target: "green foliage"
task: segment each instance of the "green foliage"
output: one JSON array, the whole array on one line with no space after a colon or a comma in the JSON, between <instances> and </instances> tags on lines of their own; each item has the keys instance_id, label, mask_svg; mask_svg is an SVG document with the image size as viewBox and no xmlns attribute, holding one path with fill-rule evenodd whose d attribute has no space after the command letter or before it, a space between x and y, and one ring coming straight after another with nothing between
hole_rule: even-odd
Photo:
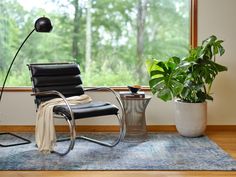
<instances>
[{"instance_id":1,"label":"green foliage","mask_svg":"<svg viewBox=\"0 0 236 177\"><path fill-rule=\"evenodd\" d=\"M223 40L218 40L214 35L203 41L201 46L194 48L190 50L187 56L181 59L177 57L170 57L167 61L163 61L156 59L148 59L146 62L148 72L150 76L149 84L153 94L165 101L171 100L175 98L178 98L185 102L190 102L194 103L203 102L206 100L213 100L213 98L210 94L211 87L213 82L215 78L218 73L223 71L227 71L227 67L216 63L215 57L219 54L221 57L225 51L222 45Z\"/></svg>"},{"instance_id":2,"label":"green foliage","mask_svg":"<svg viewBox=\"0 0 236 177\"><path fill-rule=\"evenodd\" d=\"M93 62L90 68L90 71L88 72L83 72L82 70L82 74L83 82L84 86L98 86L96 85L103 86L107 86L107 82L108 83L113 86L117 86L135 84L133 76L134 77L132 73L132 69L128 67L127 66L125 63L121 62L117 62L117 66L114 69L110 68L109 60L107 60L103 62L102 66L100 66L100 63Z\"/></svg>"},{"instance_id":3,"label":"green foliage","mask_svg":"<svg viewBox=\"0 0 236 177\"><path fill-rule=\"evenodd\" d=\"M73 31L75 24L73 17L74 13L73 0L62 1L58 0L39 0L45 2L45 9L35 7L31 10L27 10L16 0L5 0L0 2L0 77L2 82L12 58L23 40L33 28L35 20L41 16L46 16L51 19L54 27L51 33L46 34L40 33L35 33L30 37L21 50L13 66L6 85L9 86L31 86L26 64L40 62L68 62L75 61L80 64L81 68L84 73L84 83L86 86L95 85L118 86L138 84L147 85L148 76L144 75L141 82L137 77L137 62L136 46L137 44L137 0L91 0L92 4L92 37L91 66L89 71L85 71L86 35L86 8L85 1L79 1L79 5L81 10L80 19L76 23L79 28L78 39L78 45L79 57L73 58L72 51ZM143 66L145 62L144 58L152 54L160 58L169 57L169 53L181 57L188 53L189 39L189 0L149 0L147 10L144 37L144 47L143 60L140 64ZM53 4L54 9L50 11L46 8ZM145 70L145 66L140 69Z\"/></svg>"}]
</instances>

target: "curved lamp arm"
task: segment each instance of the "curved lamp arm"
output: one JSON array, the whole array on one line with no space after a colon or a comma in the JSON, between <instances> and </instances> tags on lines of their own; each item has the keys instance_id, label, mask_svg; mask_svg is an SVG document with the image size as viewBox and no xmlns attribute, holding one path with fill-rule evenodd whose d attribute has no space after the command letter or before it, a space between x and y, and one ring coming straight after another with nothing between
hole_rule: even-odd
<instances>
[{"instance_id":1,"label":"curved lamp arm","mask_svg":"<svg viewBox=\"0 0 236 177\"><path fill-rule=\"evenodd\" d=\"M0 103L2 98L2 97L5 85L9 74L13 64L19 52L27 40L31 35L34 31L41 32L49 32L51 31L53 27L49 18L45 17L41 17L39 18L35 21L34 29L28 34L28 35L22 43L18 49L10 65L6 75L1 89L0 98Z\"/></svg>"},{"instance_id":2,"label":"curved lamp arm","mask_svg":"<svg viewBox=\"0 0 236 177\"><path fill-rule=\"evenodd\" d=\"M12 60L6 75L1 89L0 100L1 103L1 100L3 93L6 82L11 69L14 62L19 52L27 40L35 30L34 28L28 35L22 43L18 50L17 51L13 59L14 60Z\"/></svg>"}]
</instances>

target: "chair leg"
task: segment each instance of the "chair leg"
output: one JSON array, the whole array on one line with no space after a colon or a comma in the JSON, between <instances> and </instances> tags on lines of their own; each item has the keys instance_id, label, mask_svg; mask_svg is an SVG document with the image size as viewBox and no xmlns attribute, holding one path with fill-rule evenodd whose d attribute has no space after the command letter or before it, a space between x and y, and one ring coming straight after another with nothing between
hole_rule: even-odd
<instances>
[{"instance_id":1,"label":"chair leg","mask_svg":"<svg viewBox=\"0 0 236 177\"><path fill-rule=\"evenodd\" d=\"M119 132L119 136L111 143L101 141L91 138L84 136L77 136L76 139L82 139L90 141L101 145L109 147L113 147L117 145L124 136L125 130L123 119L121 118L119 114L117 114L117 117L119 122L120 128Z\"/></svg>"},{"instance_id":2,"label":"chair leg","mask_svg":"<svg viewBox=\"0 0 236 177\"><path fill-rule=\"evenodd\" d=\"M91 138L84 136L74 136L76 135L75 126L72 125L70 121L66 118L66 120L69 126L70 132L70 137L68 138L64 138L57 140L57 142L68 141L69 139L70 143L69 148L63 153L57 151L53 151L53 153L55 153L61 156L63 156L67 154L74 148L75 140L76 139L82 139L99 144L105 146L109 147L113 147L118 144L123 137L124 137L125 131L125 125L123 120L118 113L117 116L119 123L120 128L119 131L119 136L111 143L109 143L101 141Z\"/></svg>"},{"instance_id":3,"label":"chair leg","mask_svg":"<svg viewBox=\"0 0 236 177\"><path fill-rule=\"evenodd\" d=\"M70 133L70 137L68 138L64 138L57 140L57 142L68 141L69 139L70 143L67 150L65 152L53 151L51 152L54 153L55 153L61 156L63 156L69 153L74 147L76 137L75 126L71 124L70 120L65 116L64 116L68 124Z\"/></svg>"},{"instance_id":4,"label":"chair leg","mask_svg":"<svg viewBox=\"0 0 236 177\"><path fill-rule=\"evenodd\" d=\"M0 144L0 147L9 147L21 145L28 144L32 143L31 142L31 141L20 136L9 132L3 132L5 133L0 133L0 137L2 135L10 135L19 139L23 141L24 142L18 143L8 144L6 145Z\"/></svg>"}]
</instances>

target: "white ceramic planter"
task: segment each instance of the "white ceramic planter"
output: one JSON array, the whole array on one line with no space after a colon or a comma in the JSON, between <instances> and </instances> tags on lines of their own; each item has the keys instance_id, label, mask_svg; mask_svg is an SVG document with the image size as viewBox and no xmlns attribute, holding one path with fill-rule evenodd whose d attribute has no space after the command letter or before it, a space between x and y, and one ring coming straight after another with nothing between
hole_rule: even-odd
<instances>
[{"instance_id":1,"label":"white ceramic planter","mask_svg":"<svg viewBox=\"0 0 236 177\"><path fill-rule=\"evenodd\" d=\"M197 137L203 135L205 131L207 122L207 104L206 102L200 103L187 103L176 100L175 101L175 121L176 127L179 133L184 136L189 137Z\"/></svg>"}]
</instances>

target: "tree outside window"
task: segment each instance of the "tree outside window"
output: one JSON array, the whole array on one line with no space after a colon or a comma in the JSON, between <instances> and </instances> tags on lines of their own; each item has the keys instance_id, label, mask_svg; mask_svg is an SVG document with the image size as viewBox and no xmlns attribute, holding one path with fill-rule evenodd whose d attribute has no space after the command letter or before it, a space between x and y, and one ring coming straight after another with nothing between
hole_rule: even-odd
<instances>
[{"instance_id":1,"label":"tree outside window","mask_svg":"<svg viewBox=\"0 0 236 177\"><path fill-rule=\"evenodd\" d=\"M54 28L52 32L47 34L34 33L21 50L13 67L6 86L31 86L29 73L25 64L31 63L48 62L76 62L81 66L83 80L85 86L123 86L135 84L148 85L148 75L145 68L145 60L151 56L162 58L167 58L174 55L180 57L184 56L188 52L190 44L190 0L87 0L2 0L0 3L0 79L3 83L4 76L13 57L20 44L32 29L36 19L41 16L46 16L50 18L53 24Z\"/></svg>"}]
</instances>

